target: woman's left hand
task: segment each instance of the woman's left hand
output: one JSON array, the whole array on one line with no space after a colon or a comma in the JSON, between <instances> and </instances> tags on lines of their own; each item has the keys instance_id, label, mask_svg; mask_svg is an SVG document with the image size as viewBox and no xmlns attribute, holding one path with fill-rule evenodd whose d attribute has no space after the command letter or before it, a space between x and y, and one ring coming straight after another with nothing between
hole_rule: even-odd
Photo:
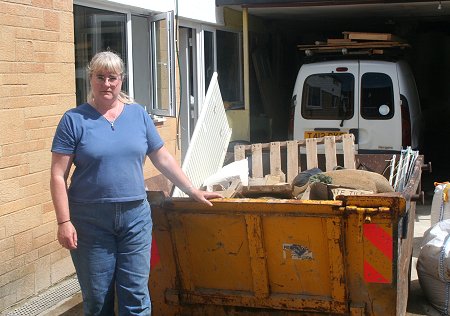
<instances>
[{"instance_id":1,"label":"woman's left hand","mask_svg":"<svg viewBox=\"0 0 450 316\"><path fill-rule=\"evenodd\" d=\"M195 188L191 188L186 193L192 198L199 202L212 206L213 205L209 200L211 199L218 198L222 198L224 197L220 194L215 192L211 192L200 190Z\"/></svg>"}]
</instances>

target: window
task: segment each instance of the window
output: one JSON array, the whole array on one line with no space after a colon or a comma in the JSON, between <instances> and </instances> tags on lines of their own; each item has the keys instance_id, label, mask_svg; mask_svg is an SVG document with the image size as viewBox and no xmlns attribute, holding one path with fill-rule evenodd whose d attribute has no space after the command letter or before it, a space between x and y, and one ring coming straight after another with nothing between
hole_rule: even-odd
<instances>
[{"instance_id":1,"label":"window","mask_svg":"<svg viewBox=\"0 0 450 316\"><path fill-rule=\"evenodd\" d=\"M132 33L133 47L132 51L133 67L133 82L134 98L136 102L144 106L149 112L152 104L152 92L150 88L151 73L150 70L150 25L147 17L133 15L131 16L132 28Z\"/></svg>"},{"instance_id":2,"label":"window","mask_svg":"<svg viewBox=\"0 0 450 316\"><path fill-rule=\"evenodd\" d=\"M309 119L340 120L347 120L353 117L354 113L354 78L352 74L346 73L325 73L312 75L305 79L305 83L303 88L301 113L304 118Z\"/></svg>"},{"instance_id":3,"label":"window","mask_svg":"<svg viewBox=\"0 0 450 316\"><path fill-rule=\"evenodd\" d=\"M97 52L108 50L112 51L120 55L126 64L127 60L126 39L126 24L127 18L125 14L74 5L74 22L75 44L76 89L77 105L87 101L87 95L89 91L89 81L87 73L87 67L90 60ZM124 80L122 89L128 93L128 81Z\"/></svg>"},{"instance_id":4,"label":"window","mask_svg":"<svg viewBox=\"0 0 450 316\"><path fill-rule=\"evenodd\" d=\"M213 75L215 67L214 62L214 33L209 31L204 30L204 58L205 80L205 95L209 85L209 84Z\"/></svg>"},{"instance_id":5,"label":"window","mask_svg":"<svg viewBox=\"0 0 450 316\"><path fill-rule=\"evenodd\" d=\"M174 48L174 35L173 21L174 11L157 15L151 18L151 40L152 56L151 63L152 99L152 113L157 115L170 116L175 116L175 71Z\"/></svg>"},{"instance_id":6,"label":"window","mask_svg":"<svg viewBox=\"0 0 450 316\"><path fill-rule=\"evenodd\" d=\"M393 85L391 78L387 75L382 73L364 73L361 79L361 116L365 119L380 120L384 120L392 118L394 114L394 108Z\"/></svg>"},{"instance_id":7,"label":"window","mask_svg":"<svg viewBox=\"0 0 450 316\"><path fill-rule=\"evenodd\" d=\"M224 102L236 105L243 104L242 63L241 64L242 59L241 38L239 33L216 30L217 44L217 60L218 80Z\"/></svg>"}]
</instances>

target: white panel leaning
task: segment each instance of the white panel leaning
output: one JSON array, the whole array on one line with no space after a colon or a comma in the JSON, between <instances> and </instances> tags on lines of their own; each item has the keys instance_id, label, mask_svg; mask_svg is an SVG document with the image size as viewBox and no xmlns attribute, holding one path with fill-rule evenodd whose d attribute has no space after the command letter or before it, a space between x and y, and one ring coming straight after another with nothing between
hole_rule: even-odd
<instances>
[{"instance_id":1,"label":"white panel leaning","mask_svg":"<svg viewBox=\"0 0 450 316\"><path fill-rule=\"evenodd\" d=\"M210 82L204 102L196 125L183 163L182 168L195 187L199 188L203 183L206 178L219 171L223 164L232 132L227 119L216 73L214 73ZM171 196L176 197L184 197L187 195L176 186Z\"/></svg>"}]
</instances>

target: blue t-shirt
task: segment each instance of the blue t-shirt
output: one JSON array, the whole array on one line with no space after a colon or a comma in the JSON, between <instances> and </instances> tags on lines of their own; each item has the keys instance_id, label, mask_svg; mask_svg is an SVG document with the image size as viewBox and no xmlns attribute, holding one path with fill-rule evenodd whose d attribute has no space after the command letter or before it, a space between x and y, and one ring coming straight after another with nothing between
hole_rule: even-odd
<instances>
[{"instance_id":1,"label":"blue t-shirt","mask_svg":"<svg viewBox=\"0 0 450 316\"><path fill-rule=\"evenodd\" d=\"M163 142L150 118L141 105L137 104L129 104L125 105L121 114L116 119L113 127L97 110L87 103L66 112L61 119L57 128L52 145L52 152L63 154L74 154L73 162L75 166L68 192L70 201L88 203L115 202L124 202L138 200L146 198L145 186L143 174L143 167L147 154L162 147Z\"/></svg>"}]
</instances>

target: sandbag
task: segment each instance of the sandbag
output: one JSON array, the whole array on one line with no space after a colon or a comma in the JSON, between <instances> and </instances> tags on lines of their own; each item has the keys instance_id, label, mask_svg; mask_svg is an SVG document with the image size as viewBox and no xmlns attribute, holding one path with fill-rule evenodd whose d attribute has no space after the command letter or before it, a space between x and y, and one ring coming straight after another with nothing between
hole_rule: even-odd
<instances>
[{"instance_id":1,"label":"sandbag","mask_svg":"<svg viewBox=\"0 0 450 316\"><path fill-rule=\"evenodd\" d=\"M322 173L322 170L318 168L313 168L301 172L293 179L292 184L294 186L301 187L307 184L311 176L315 175L319 173Z\"/></svg>"},{"instance_id":2,"label":"sandbag","mask_svg":"<svg viewBox=\"0 0 450 316\"><path fill-rule=\"evenodd\" d=\"M435 182L435 188L431 208L431 226L442 220L450 219L450 205L449 198L448 194L450 194L449 189L450 191L450 184L447 182L441 183Z\"/></svg>"},{"instance_id":3,"label":"sandbag","mask_svg":"<svg viewBox=\"0 0 450 316\"><path fill-rule=\"evenodd\" d=\"M373 172L364 170L346 169L342 169L340 170L336 170L324 172L324 174L330 176L333 180L332 184L335 185L353 189L371 191L377 193L394 192L393 187L389 183L389 182L383 175Z\"/></svg>"},{"instance_id":4,"label":"sandbag","mask_svg":"<svg viewBox=\"0 0 450 316\"><path fill-rule=\"evenodd\" d=\"M450 220L443 220L430 227L424 234L420 251L417 263L417 271L420 285L424 293L431 305L443 315L449 315L450 305L450 258L449 254L450 248Z\"/></svg>"},{"instance_id":5,"label":"sandbag","mask_svg":"<svg viewBox=\"0 0 450 316\"><path fill-rule=\"evenodd\" d=\"M296 197L305 192L309 185L309 179L313 176L317 174L322 173L322 170L318 168L313 168L301 172L294 178L292 182L293 192L293 196Z\"/></svg>"}]
</instances>

